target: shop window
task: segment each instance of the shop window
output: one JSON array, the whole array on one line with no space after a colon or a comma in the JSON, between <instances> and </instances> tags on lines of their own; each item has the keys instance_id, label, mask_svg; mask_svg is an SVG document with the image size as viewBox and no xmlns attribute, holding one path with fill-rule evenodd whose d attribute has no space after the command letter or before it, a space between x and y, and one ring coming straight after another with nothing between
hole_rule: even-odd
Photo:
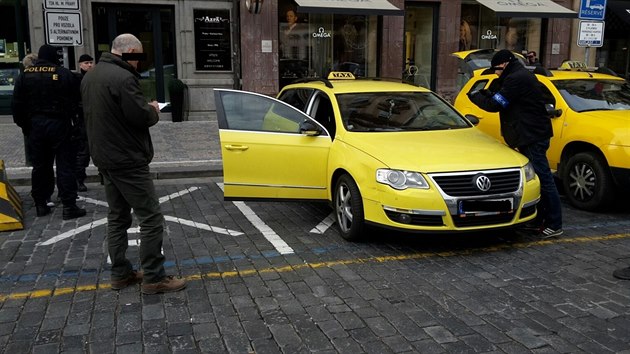
<instances>
[{"instance_id":1,"label":"shop window","mask_svg":"<svg viewBox=\"0 0 630 354\"><path fill-rule=\"evenodd\" d=\"M464 2L461 7L460 33L459 48L460 51L477 49L508 49L520 53L525 53L532 50L539 53L541 44L541 18L518 18L498 17L495 12L486 7L476 3Z\"/></svg>"},{"instance_id":2,"label":"shop window","mask_svg":"<svg viewBox=\"0 0 630 354\"><path fill-rule=\"evenodd\" d=\"M432 78L433 66L435 53L434 52L436 40L435 17L436 13L436 9L430 6L424 6L420 7L412 6L407 6L405 16L405 70L403 73L403 79L407 82L412 84L429 88L433 88L431 83L435 81Z\"/></svg>"},{"instance_id":3,"label":"shop window","mask_svg":"<svg viewBox=\"0 0 630 354\"><path fill-rule=\"evenodd\" d=\"M325 77L331 71L350 71L356 76L377 76L377 16L338 15L334 14L302 14L297 12L295 3L291 1L279 1L279 63L280 85L282 87L298 79L306 77Z\"/></svg>"}]
</instances>

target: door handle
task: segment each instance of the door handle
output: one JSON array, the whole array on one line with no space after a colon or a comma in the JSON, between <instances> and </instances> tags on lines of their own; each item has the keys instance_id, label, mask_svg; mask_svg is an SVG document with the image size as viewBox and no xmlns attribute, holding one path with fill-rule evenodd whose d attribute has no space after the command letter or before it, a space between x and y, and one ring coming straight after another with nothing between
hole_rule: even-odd
<instances>
[{"instance_id":1,"label":"door handle","mask_svg":"<svg viewBox=\"0 0 630 354\"><path fill-rule=\"evenodd\" d=\"M230 145L225 145L226 150L239 151L244 151L248 149L250 147L243 145L234 145L228 144Z\"/></svg>"}]
</instances>

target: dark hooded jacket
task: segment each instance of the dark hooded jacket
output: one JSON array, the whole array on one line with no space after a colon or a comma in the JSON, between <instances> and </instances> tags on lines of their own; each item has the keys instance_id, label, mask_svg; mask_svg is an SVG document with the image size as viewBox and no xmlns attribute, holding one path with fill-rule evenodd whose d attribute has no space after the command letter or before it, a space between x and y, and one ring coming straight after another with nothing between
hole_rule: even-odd
<instances>
[{"instance_id":1,"label":"dark hooded jacket","mask_svg":"<svg viewBox=\"0 0 630 354\"><path fill-rule=\"evenodd\" d=\"M154 154L149 128L157 123L159 119L158 113L147 101L140 90L139 75L133 67L118 56L111 53L103 53L97 65L85 75L81 83L81 93L90 152L94 163L98 168L107 169L122 169L149 165Z\"/></svg>"},{"instance_id":2,"label":"dark hooded jacket","mask_svg":"<svg viewBox=\"0 0 630 354\"><path fill-rule=\"evenodd\" d=\"M500 76L492 92L484 90L468 94L470 100L480 108L489 112L500 112L501 133L508 145L513 148L529 145L542 140L551 138L553 134L550 118L546 110L540 84L534 74L530 72L517 61L511 61Z\"/></svg>"}]
</instances>

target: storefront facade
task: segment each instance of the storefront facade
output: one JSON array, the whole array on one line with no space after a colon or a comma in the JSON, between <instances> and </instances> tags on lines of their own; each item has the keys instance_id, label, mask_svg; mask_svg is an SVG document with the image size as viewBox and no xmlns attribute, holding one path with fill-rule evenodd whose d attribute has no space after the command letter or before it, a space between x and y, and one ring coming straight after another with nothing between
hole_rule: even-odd
<instances>
[{"instance_id":1,"label":"storefront facade","mask_svg":"<svg viewBox=\"0 0 630 354\"><path fill-rule=\"evenodd\" d=\"M361 76L393 78L432 88L448 100L453 99L461 86L459 60L450 54L461 50L506 48L519 52L534 50L545 67L557 67L566 59L584 60L584 48L576 48L576 13L570 9L579 8L580 0L542 0L531 2L512 0L259 0L232 1L176 0L139 0L132 3L110 0L80 0L83 41L81 46L66 48L68 65L73 70L79 55L86 53L98 59L101 53L110 50L111 41L120 33L131 32L141 39L148 58L139 69L142 87L148 97L169 102L169 83L180 78L188 87L188 119L211 119L215 109L212 88L234 88L274 95L285 85L299 78L324 75L333 70L349 71ZM614 64L618 72L628 72L628 25L617 13L614 24L608 25L603 49L592 49L592 61ZM32 48L34 52L46 39L42 0L23 0L26 38L17 39L17 30L2 28L6 43L23 43L25 52L16 56L16 62ZM17 17L5 11L3 6L2 16ZM11 2L10 9L15 14L15 6Z\"/></svg>"}]
</instances>

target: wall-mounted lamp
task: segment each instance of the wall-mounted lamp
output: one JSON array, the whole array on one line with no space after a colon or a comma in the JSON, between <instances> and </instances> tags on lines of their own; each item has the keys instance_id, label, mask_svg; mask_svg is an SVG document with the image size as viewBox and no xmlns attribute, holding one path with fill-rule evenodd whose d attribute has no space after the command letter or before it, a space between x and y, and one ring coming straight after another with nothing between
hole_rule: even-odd
<instances>
[{"instance_id":1,"label":"wall-mounted lamp","mask_svg":"<svg viewBox=\"0 0 630 354\"><path fill-rule=\"evenodd\" d=\"M249 12L253 14L258 14L260 13L262 8L263 0L245 0L245 5Z\"/></svg>"}]
</instances>

